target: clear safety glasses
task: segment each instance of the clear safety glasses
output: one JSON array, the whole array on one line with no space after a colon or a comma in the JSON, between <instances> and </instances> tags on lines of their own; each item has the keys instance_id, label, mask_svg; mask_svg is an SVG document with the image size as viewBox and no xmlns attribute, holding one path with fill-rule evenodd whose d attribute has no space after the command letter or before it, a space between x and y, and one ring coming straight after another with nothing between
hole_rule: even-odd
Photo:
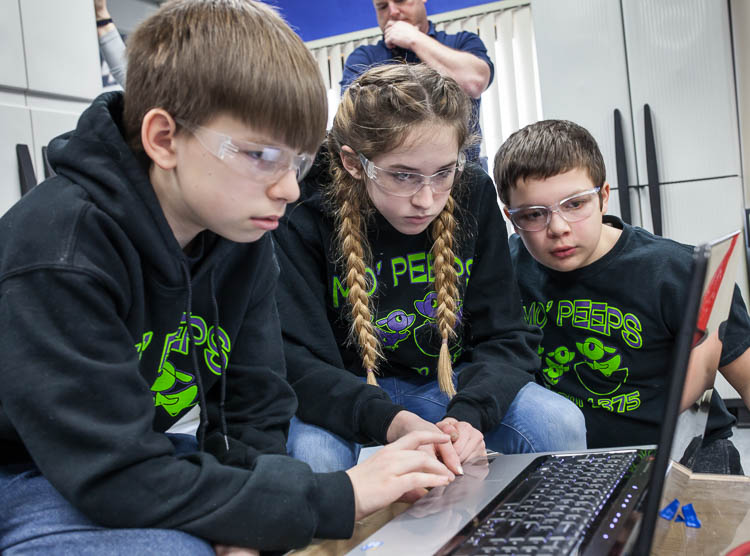
<instances>
[{"instance_id":1,"label":"clear safety glasses","mask_svg":"<svg viewBox=\"0 0 750 556\"><path fill-rule=\"evenodd\" d=\"M575 194L549 206L531 206L508 210L511 222L519 229L526 231L540 231L546 229L550 221L553 212L558 212L565 221L572 223L586 219L593 214L597 204L600 187Z\"/></svg>"},{"instance_id":2,"label":"clear safety glasses","mask_svg":"<svg viewBox=\"0 0 750 556\"><path fill-rule=\"evenodd\" d=\"M295 171L297 181L302 180L312 166L315 155L310 153L296 153L286 148L233 139L231 136L179 119L175 120L193 134L204 149L215 156L235 171L264 185L269 185L278 181L287 171Z\"/></svg>"},{"instance_id":3,"label":"clear safety glasses","mask_svg":"<svg viewBox=\"0 0 750 556\"><path fill-rule=\"evenodd\" d=\"M360 153L358 157L368 178L380 188L384 193L399 197L411 197L421 190L425 185L429 185L435 194L449 192L455 183L457 177L463 170L465 163L465 154L461 152L455 165L428 176L418 173L396 170L388 170L377 166Z\"/></svg>"}]
</instances>

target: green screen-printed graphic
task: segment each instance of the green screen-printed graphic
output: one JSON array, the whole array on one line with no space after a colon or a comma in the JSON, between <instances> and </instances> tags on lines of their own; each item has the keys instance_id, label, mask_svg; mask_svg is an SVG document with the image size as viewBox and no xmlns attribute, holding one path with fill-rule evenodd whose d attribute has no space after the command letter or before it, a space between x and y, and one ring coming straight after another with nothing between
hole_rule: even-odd
<instances>
[{"instance_id":1,"label":"green screen-printed graphic","mask_svg":"<svg viewBox=\"0 0 750 556\"><path fill-rule=\"evenodd\" d=\"M551 351L540 347L539 354L542 361L541 374L547 387L568 398L581 408L586 404L593 408L620 413L634 411L641 405L640 391L624 389L629 375L629 368L622 365L622 353L596 336L587 336L583 342L575 342L575 349L560 345ZM609 337L620 338L630 349L641 349L643 345L642 324L636 316L606 303L585 299L564 299L555 301L534 301L524 306L524 316L527 323L542 328L551 326L566 329L566 333L583 330ZM582 398L560 390L571 389L564 376L572 369L578 383L590 394Z\"/></svg>"},{"instance_id":2,"label":"green screen-printed graphic","mask_svg":"<svg viewBox=\"0 0 750 556\"><path fill-rule=\"evenodd\" d=\"M575 358L576 354L570 351L564 346L560 346L553 351L546 354L543 361L545 366L542 370L544 380L553 385L558 383L562 375L570 370L570 362Z\"/></svg>"},{"instance_id":3,"label":"green screen-printed graphic","mask_svg":"<svg viewBox=\"0 0 750 556\"><path fill-rule=\"evenodd\" d=\"M377 320L375 323L379 331L382 345L384 349L395 350L399 344L410 336L411 332L408 330L414 322L415 318L415 314L408 314L404 311L399 309L390 312L387 317Z\"/></svg>"},{"instance_id":4,"label":"green screen-printed graphic","mask_svg":"<svg viewBox=\"0 0 750 556\"><path fill-rule=\"evenodd\" d=\"M415 309L420 316L424 317L424 322L414 329L414 341L420 352L429 357L438 357L439 355L442 339L437 323L437 292L431 291L423 298L414 302ZM456 359L456 351L461 349L462 341L460 332L456 337L449 341L449 349L455 362ZM456 324L454 329L458 329L461 323L462 315L462 300L456 300L458 305Z\"/></svg>"},{"instance_id":5,"label":"green screen-printed graphic","mask_svg":"<svg viewBox=\"0 0 750 556\"><path fill-rule=\"evenodd\" d=\"M409 288L403 298L409 299L412 290L424 296L411 302L414 308L407 306L392 308L393 304L388 307L389 312L384 316L385 311L372 316L383 349L392 352L413 344L422 355L435 359L439 357L442 338L437 323L437 293L427 289L434 281L434 257L429 251L420 251L390 258L385 261L374 261L374 270L368 266L365 270L367 276L368 296L375 294L381 282L391 291L395 288ZM341 308L346 302L349 292L344 279L334 274L331 278L331 303L335 309ZM457 316L455 329L458 335L449 342L449 350L454 363L458 361L462 353L462 335L460 331L463 309L463 301L456 298ZM462 260L455 256L454 261L457 275L462 282L468 283L474 259ZM416 357L413 369L418 375L429 376L433 371L433 363L425 364Z\"/></svg>"},{"instance_id":6,"label":"green screen-printed graphic","mask_svg":"<svg viewBox=\"0 0 750 556\"><path fill-rule=\"evenodd\" d=\"M189 355L190 341L184 313L179 328L165 336L157 377L151 387L151 391L154 392L154 405L160 407L173 418L197 403L198 388L195 378L195 369L179 369L171 359L172 354ZM219 376L226 366L231 348L231 342L227 333L220 327L216 330L212 327L208 327L205 320L198 315L191 315L190 322L195 342L194 349L200 349L199 360L203 360L209 370ZM141 355L154 335L150 332L144 335L144 341L135 345ZM149 333L148 341L145 340Z\"/></svg>"},{"instance_id":7,"label":"green screen-printed graphic","mask_svg":"<svg viewBox=\"0 0 750 556\"><path fill-rule=\"evenodd\" d=\"M622 338L628 346L634 349L640 349L643 344L641 323L637 317L630 313L624 313L618 308L603 302L597 302L586 299L579 299L575 300L558 300L555 323L557 327L569 326L610 337L615 331L619 331Z\"/></svg>"},{"instance_id":8,"label":"green screen-printed graphic","mask_svg":"<svg viewBox=\"0 0 750 556\"><path fill-rule=\"evenodd\" d=\"M592 408L600 408L611 412L624 413L636 410L641 404L639 390L625 393L609 398L588 398L588 402Z\"/></svg>"},{"instance_id":9,"label":"green screen-printed graphic","mask_svg":"<svg viewBox=\"0 0 750 556\"><path fill-rule=\"evenodd\" d=\"M375 261L375 271L370 266L365 267L369 288L367 293L370 297L378 288L378 278L382 269L386 269L384 273L388 278L387 269L390 269L390 277L394 288L402 286L409 287L416 285L426 285L434 282L433 254L429 252L423 251L391 258L385 266L382 261ZM337 275L333 275L331 279L332 295L332 304L334 308L342 307L349 292L344 279ZM474 260L469 258L465 261L455 256L454 263L458 278L468 284Z\"/></svg>"},{"instance_id":10,"label":"green screen-printed graphic","mask_svg":"<svg viewBox=\"0 0 750 556\"><path fill-rule=\"evenodd\" d=\"M617 391L628 378L628 368L620 368L621 358L616 348L606 346L598 338L590 337L582 342L576 342L576 347L579 352L587 360L575 364L573 368L580 383L590 392L597 395L610 395Z\"/></svg>"},{"instance_id":11,"label":"green screen-printed graphic","mask_svg":"<svg viewBox=\"0 0 750 556\"><path fill-rule=\"evenodd\" d=\"M539 327L540 329L544 328L548 321L547 316L554 302L550 301L545 304L541 302L535 301L528 306L524 305L522 306L524 313L524 320L530 325Z\"/></svg>"},{"instance_id":12,"label":"green screen-printed graphic","mask_svg":"<svg viewBox=\"0 0 750 556\"><path fill-rule=\"evenodd\" d=\"M149 331L144 333L142 337L142 341L134 345L138 354L139 360L141 359L143 353L148 347L153 337L153 331Z\"/></svg>"}]
</instances>

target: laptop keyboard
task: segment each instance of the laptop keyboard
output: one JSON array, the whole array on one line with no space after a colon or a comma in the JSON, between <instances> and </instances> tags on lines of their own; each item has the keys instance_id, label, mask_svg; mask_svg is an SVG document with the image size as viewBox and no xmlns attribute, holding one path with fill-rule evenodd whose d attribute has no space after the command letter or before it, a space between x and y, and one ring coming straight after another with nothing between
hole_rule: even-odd
<instances>
[{"instance_id":1,"label":"laptop keyboard","mask_svg":"<svg viewBox=\"0 0 750 556\"><path fill-rule=\"evenodd\" d=\"M629 451L620 453L601 453L577 455L549 456L535 469L518 483L489 515L452 554L458 556L493 554L532 554L542 556L566 554L576 547L598 515L603 502L609 498L636 459L636 452Z\"/></svg>"}]
</instances>

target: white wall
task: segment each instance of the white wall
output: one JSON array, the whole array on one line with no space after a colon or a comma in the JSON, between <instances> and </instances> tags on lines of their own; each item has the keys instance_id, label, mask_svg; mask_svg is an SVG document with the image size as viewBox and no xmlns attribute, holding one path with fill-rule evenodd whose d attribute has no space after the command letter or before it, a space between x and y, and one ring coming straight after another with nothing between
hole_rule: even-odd
<instances>
[{"instance_id":1,"label":"white wall","mask_svg":"<svg viewBox=\"0 0 750 556\"><path fill-rule=\"evenodd\" d=\"M742 145L741 151L744 180L745 205L750 207L750 182L747 175L750 170L750 3L746 0L730 0L733 34L737 91L740 134Z\"/></svg>"}]
</instances>

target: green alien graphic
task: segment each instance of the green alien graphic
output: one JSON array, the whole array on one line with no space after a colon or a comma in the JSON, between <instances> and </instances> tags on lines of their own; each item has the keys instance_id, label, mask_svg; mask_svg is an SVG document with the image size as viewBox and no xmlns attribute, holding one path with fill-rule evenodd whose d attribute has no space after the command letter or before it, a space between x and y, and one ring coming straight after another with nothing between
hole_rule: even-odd
<instances>
[{"instance_id":1,"label":"green alien graphic","mask_svg":"<svg viewBox=\"0 0 750 556\"><path fill-rule=\"evenodd\" d=\"M617 391L628 378L628 368L619 368L621 363L621 356L617 353L617 349L606 346L597 338L590 337L580 343L576 343L577 350L587 359L574 365L574 370L581 384L590 392L597 395L610 395Z\"/></svg>"},{"instance_id":2,"label":"green alien graphic","mask_svg":"<svg viewBox=\"0 0 750 556\"><path fill-rule=\"evenodd\" d=\"M546 367L542 369L545 380L551 384L557 384L561 376L566 372L570 370L568 363L574 359L576 354L571 352L564 346L560 346L552 352L548 353L544 360Z\"/></svg>"}]
</instances>

